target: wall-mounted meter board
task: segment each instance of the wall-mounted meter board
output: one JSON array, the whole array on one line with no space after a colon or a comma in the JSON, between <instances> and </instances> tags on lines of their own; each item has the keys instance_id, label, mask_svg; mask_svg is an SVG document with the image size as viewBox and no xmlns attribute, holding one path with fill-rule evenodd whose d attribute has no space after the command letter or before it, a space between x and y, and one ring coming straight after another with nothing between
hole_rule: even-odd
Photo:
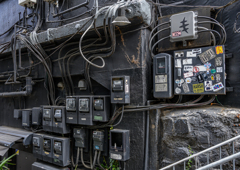
<instances>
[{"instance_id":1,"label":"wall-mounted meter board","mask_svg":"<svg viewBox=\"0 0 240 170\"><path fill-rule=\"evenodd\" d=\"M226 94L225 73L225 51L224 46L213 46L211 47L207 47L191 49L182 50L174 51L174 95L189 95L204 94L202 95L215 94L217 95L222 94Z\"/></svg>"}]
</instances>

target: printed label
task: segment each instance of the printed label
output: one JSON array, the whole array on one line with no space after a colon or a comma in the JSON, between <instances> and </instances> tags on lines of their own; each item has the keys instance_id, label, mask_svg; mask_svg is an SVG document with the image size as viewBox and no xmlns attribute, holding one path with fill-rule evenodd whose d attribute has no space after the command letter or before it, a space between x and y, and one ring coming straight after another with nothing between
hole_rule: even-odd
<instances>
[{"instance_id":1,"label":"printed label","mask_svg":"<svg viewBox=\"0 0 240 170\"><path fill-rule=\"evenodd\" d=\"M193 70L196 74L198 72L202 72L206 71L206 67L202 66L195 66L193 69Z\"/></svg>"},{"instance_id":2,"label":"printed label","mask_svg":"<svg viewBox=\"0 0 240 170\"><path fill-rule=\"evenodd\" d=\"M192 49L192 53L195 54L201 54L202 50L201 52L201 48L196 48L198 49Z\"/></svg>"},{"instance_id":3,"label":"printed label","mask_svg":"<svg viewBox=\"0 0 240 170\"><path fill-rule=\"evenodd\" d=\"M196 93L203 93L204 91L204 84L202 83L198 83L200 84L193 84L193 92Z\"/></svg>"},{"instance_id":4,"label":"printed label","mask_svg":"<svg viewBox=\"0 0 240 170\"><path fill-rule=\"evenodd\" d=\"M165 84L155 84L155 91L158 92L163 92L168 91L168 87L166 82Z\"/></svg>"},{"instance_id":5,"label":"printed label","mask_svg":"<svg viewBox=\"0 0 240 170\"><path fill-rule=\"evenodd\" d=\"M183 59L183 65L192 64L192 59Z\"/></svg>"},{"instance_id":6,"label":"printed label","mask_svg":"<svg viewBox=\"0 0 240 170\"><path fill-rule=\"evenodd\" d=\"M125 93L129 93L129 85L125 85Z\"/></svg>"},{"instance_id":7,"label":"printed label","mask_svg":"<svg viewBox=\"0 0 240 170\"><path fill-rule=\"evenodd\" d=\"M186 72L188 73L184 73L184 78L192 77L193 76L193 72Z\"/></svg>"},{"instance_id":8,"label":"printed label","mask_svg":"<svg viewBox=\"0 0 240 170\"><path fill-rule=\"evenodd\" d=\"M198 54L193 54L192 51L187 51L187 57L196 57L197 55Z\"/></svg>"},{"instance_id":9,"label":"printed label","mask_svg":"<svg viewBox=\"0 0 240 170\"><path fill-rule=\"evenodd\" d=\"M175 62L175 67L178 68L182 68L181 59L176 59Z\"/></svg>"},{"instance_id":10,"label":"printed label","mask_svg":"<svg viewBox=\"0 0 240 170\"><path fill-rule=\"evenodd\" d=\"M111 159L121 160L122 158L123 157L119 154L115 154L111 153L110 155Z\"/></svg>"},{"instance_id":11,"label":"printed label","mask_svg":"<svg viewBox=\"0 0 240 170\"><path fill-rule=\"evenodd\" d=\"M220 74L216 74L216 81L219 82L221 81L221 77Z\"/></svg>"},{"instance_id":12,"label":"printed label","mask_svg":"<svg viewBox=\"0 0 240 170\"><path fill-rule=\"evenodd\" d=\"M216 55L212 49L211 48L206 51L200 54L199 53L199 57L202 63L205 63L216 57Z\"/></svg>"},{"instance_id":13,"label":"printed label","mask_svg":"<svg viewBox=\"0 0 240 170\"><path fill-rule=\"evenodd\" d=\"M221 67L216 67L216 70L219 74L219 72L223 72L223 68Z\"/></svg>"},{"instance_id":14,"label":"printed label","mask_svg":"<svg viewBox=\"0 0 240 170\"><path fill-rule=\"evenodd\" d=\"M184 66L184 71L193 72L193 66Z\"/></svg>"},{"instance_id":15,"label":"printed label","mask_svg":"<svg viewBox=\"0 0 240 170\"><path fill-rule=\"evenodd\" d=\"M223 54L223 47L221 46L217 46L216 48L215 46L216 52L216 54Z\"/></svg>"},{"instance_id":16,"label":"printed label","mask_svg":"<svg viewBox=\"0 0 240 170\"><path fill-rule=\"evenodd\" d=\"M190 91L187 83L186 82L182 84L183 89L185 93L188 93Z\"/></svg>"},{"instance_id":17,"label":"printed label","mask_svg":"<svg viewBox=\"0 0 240 170\"><path fill-rule=\"evenodd\" d=\"M86 118L82 118L80 119L86 121Z\"/></svg>"},{"instance_id":18,"label":"printed label","mask_svg":"<svg viewBox=\"0 0 240 170\"><path fill-rule=\"evenodd\" d=\"M177 94L180 94L181 93L181 89L177 87L175 90L176 95Z\"/></svg>"},{"instance_id":19,"label":"printed label","mask_svg":"<svg viewBox=\"0 0 240 170\"><path fill-rule=\"evenodd\" d=\"M103 117L101 116L94 116L94 120L103 120Z\"/></svg>"},{"instance_id":20,"label":"printed label","mask_svg":"<svg viewBox=\"0 0 240 170\"><path fill-rule=\"evenodd\" d=\"M167 75L156 75L155 78L155 83L163 83L167 82Z\"/></svg>"},{"instance_id":21,"label":"printed label","mask_svg":"<svg viewBox=\"0 0 240 170\"><path fill-rule=\"evenodd\" d=\"M172 37L177 37L181 36L181 31L175 31L177 32L172 32Z\"/></svg>"}]
</instances>

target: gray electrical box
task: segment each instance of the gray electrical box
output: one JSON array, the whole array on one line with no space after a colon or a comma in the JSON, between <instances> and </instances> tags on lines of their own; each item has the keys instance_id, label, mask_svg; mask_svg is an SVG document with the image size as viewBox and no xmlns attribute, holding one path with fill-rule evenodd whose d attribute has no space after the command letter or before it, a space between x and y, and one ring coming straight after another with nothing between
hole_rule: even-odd
<instances>
[{"instance_id":1,"label":"gray electrical box","mask_svg":"<svg viewBox=\"0 0 240 170\"><path fill-rule=\"evenodd\" d=\"M54 137L53 140L53 164L59 165L60 166L64 166L62 167L69 165L70 161L70 140L69 138L61 137Z\"/></svg>"},{"instance_id":2,"label":"gray electrical box","mask_svg":"<svg viewBox=\"0 0 240 170\"><path fill-rule=\"evenodd\" d=\"M70 129L69 125L66 124L66 107L64 106L52 106L53 116L53 132L62 134L66 134L70 133Z\"/></svg>"},{"instance_id":3,"label":"gray electrical box","mask_svg":"<svg viewBox=\"0 0 240 170\"><path fill-rule=\"evenodd\" d=\"M78 116L77 111L78 108L77 101L76 97L69 96L68 98L67 96L66 103L66 123L71 124L77 124L78 120Z\"/></svg>"},{"instance_id":4,"label":"gray electrical box","mask_svg":"<svg viewBox=\"0 0 240 170\"><path fill-rule=\"evenodd\" d=\"M171 29L170 41L173 42L191 40L193 40L198 38L197 23L197 13L196 13L193 11L187 11L189 12L178 13L180 14L175 14L170 17Z\"/></svg>"},{"instance_id":5,"label":"gray electrical box","mask_svg":"<svg viewBox=\"0 0 240 170\"><path fill-rule=\"evenodd\" d=\"M32 121L32 110L30 109L24 109L26 110L22 110L22 126L25 127L31 127Z\"/></svg>"},{"instance_id":6,"label":"gray electrical box","mask_svg":"<svg viewBox=\"0 0 240 170\"><path fill-rule=\"evenodd\" d=\"M126 161L126 160L130 159L130 132L129 130L113 129L115 130L110 130L110 158L116 160L122 161Z\"/></svg>"},{"instance_id":7,"label":"gray electrical box","mask_svg":"<svg viewBox=\"0 0 240 170\"><path fill-rule=\"evenodd\" d=\"M191 49L181 50L175 51L174 54L175 65L174 70L174 95L213 95L226 94L225 71L225 53L224 46L213 46L211 47L207 47Z\"/></svg>"},{"instance_id":8,"label":"gray electrical box","mask_svg":"<svg viewBox=\"0 0 240 170\"><path fill-rule=\"evenodd\" d=\"M93 121L106 122L109 120L110 110L110 96L104 96L100 95L102 96L94 96L93 101Z\"/></svg>"},{"instance_id":9,"label":"gray electrical box","mask_svg":"<svg viewBox=\"0 0 240 170\"><path fill-rule=\"evenodd\" d=\"M93 131L93 145L95 150L103 151L104 150L103 145L104 147L104 131Z\"/></svg>"},{"instance_id":10,"label":"gray electrical box","mask_svg":"<svg viewBox=\"0 0 240 170\"><path fill-rule=\"evenodd\" d=\"M52 132L53 123L53 119L52 108L51 106L43 106L43 117L42 121L43 125L43 130L46 131Z\"/></svg>"},{"instance_id":11,"label":"gray electrical box","mask_svg":"<svg viewBox=\"0 0 240 170\"><path fill-rule=\"evenodd\" d=\"M89 95L85 96L79 96L78 99L78 124L83 125L94 125L95 123L93 121L93 96Z\"/></svg>"},{"instance_id":12,"label":"gray electrical box","mask_svg":"<svg viewBox=\"0 0 240 170\"><path fill-rule=\"evenodd\" d=\"M41 160L43 159L43 154L42 156L43 148L43 134L38 134L34 133L33 136L32 142L33 146L33 153L34 157L35 157Z\"/></svg>"},{"instance_id":13,"label":"gray electrical box","mask_svg":"<svg viewBox=\"0 0 240 170\"><path fill-rule=\"evenodd\" d=\"M111 79L111 103L128 104L130 103L130 76L112 76Z\"/></svg>"},{"instance_id":14,"label":"gray electrical box","mask_svg":"<svg viewBox=\"0 0 240 170\"><path fill-rule=\"evenodd\" d=\"M14 109L14 118L18 119L22 118L22 110L20 109Z\"/></svg>"},{"instance_id":15,"label":"gray electrical box","mask_svg":"<svg viewBox=\"0 0 240 170\"><path fill-rule=\"evenodd\" d=\"M74 128L73 131L73 136L75 140L75 146L77 147L84 148L84 151L87 152L88 152L88 142L89 144L88 138L89 134L88 136L88 129L84 128Z\"/></svg>"},{"instance_id":16,"label":"gray electrical box","mask_svg":"<svg viewBox=\"0 0 240 170\"><path fill-rule=\"evenodd\" d=\"M154 93L153 93L155 98L172 98L173 96L173 83L172 62L172 56L168 54L164 53L160 53L153 57L153 89Z\"/></svg>"},{"instance_id":17,"label":"gray electrical box","mask_svg":"<svg viewBox=\"0 0 240 170\"><path fill-rule=\"evenodd\" d=\"M42 153L43 161L45 161L51 163L53 163L53 138L52 136L44 135L43 138L43 145L42 143L43 147Z\"/></svg>"},{"instance_id":18,"label":"gray electrical box","mask_svg":"<svg viewBox=\"0 0 240 170\"><path fill-rule=\"evenodd\" d=\"M42 108L40 107L36 107L32 108L32 125L36 125L37 126L42 125Z\"/></svg>"}]
</instances>

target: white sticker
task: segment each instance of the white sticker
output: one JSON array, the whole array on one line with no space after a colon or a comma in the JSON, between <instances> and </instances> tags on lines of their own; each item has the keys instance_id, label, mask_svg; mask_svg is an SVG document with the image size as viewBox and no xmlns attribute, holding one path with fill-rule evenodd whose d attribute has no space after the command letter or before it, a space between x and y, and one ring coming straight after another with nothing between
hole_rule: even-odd
<instances>
[{"instance_id":1,"label":"white sticker","mask_svg":"<svg viewBox=\"0 0 240 170\"><path fill-rule=\"evenodd\" d=\"M175 90L176 95L177 94L181 93L181 89L177 87Z\"/></svg>"},{"instance_id":2,"label":"white sticker","mask_svg":"<svg viewBox=\"0 0 240 170\"><path fill-rule=\"evenodd\" d=\"M192 77L193 76L193 72L186 72L188 73L184 73L184 78Z\"/></svg>"},{"instance_id":3,"label":"white sticker","mask_svg":"<svg viewBox=\"0 0 240 170\"><path fill-rule=\"evenodd\" d=\"M223 84L220 82L212 86L213 91L215 92L220 90L224 88Z\"/></svg>"},{"instance_id":4,"label":"white sticker","mask_svg":"<svg viewBox=\"0 0 240 170\"><path fill-rule=\"evenodd\" d=\"M175 62L175 67L178 68L182 68L181 59L176 59Z\"/></svg>"},{"instance_id":5,"label":"white sticker","mask_svg":"<svg viewBox=\"0 0 240 170\"><path fill-rule=\"evenodd\" d=\"M180 57L184 57L184 52L175 52L175 58Z\"/></svg>"},{"instance_id":6,"label":"white sticker","mask_svg":"<svg viewBox=\"0 0 240 170\"><path fill-rule=\"evenodd\" d=\"M80 119L86 121L86 118L82 118Z\"/></svg>"},{"instance_id":7,"label":"white sticker","mask_svg":"<svg viewBox=\"0 0 240 170\"><path fill-rule=\"evenodd\" d=\"M183 65L192 64L192 59L183 59Z\"/></svg>"},{"instance_id":8,"label":"white sticker","mask_svg":"<svg viewBox=\"0 0 240 170\"><path fill-rule=\"evenodd\" d=\"M193 72L193 66L184 66L184 71Z\"/></svg>"},{"instance_id":9,"label":"white sticker","mask_svg":"<svg viewBox=\"0 0 240 170\"><path fill-rule=\"evenodd\" d=\"M221 77L220 74L216 74L216 81L219 82L221 81Z\"/></svg>"},{"instance_id":10,"label":"white sticker","mask_svg":"<svg viewBox=\"0 0 240 170\"><path fill-rule=\"evenodd\" d=\"M125 85L125 93L129 93L129 85Z\"/></svg>"},{"instance_id":11,"label":"white sticker","mask_svg":"<svg viewBox=\"0 0 240 170\"><path fill-rule=\"evenodd\" d=\"M120 160L122 159L122 156L119 154L115 154L111 153L110 156L111 159Z\"/></svg>"},{"instance_id":12,"label":"white sticker","mask_svg":"<svg viewBox=\"0 0 240 170\"><path fill-rule=\"evenodd\" d=\"M197 73L198 72L203 72L207 71L207 68L202 65L200 66L196 66L193 68L193 72Z\"/></svg>"},{"instance_id":13,"label":"white sticker","mask_svg":"<svg viewBox=\"0 0 240 170\"><path fill-rule=\"evenodd\" d=\"M183 89L185 93L188 93L190 91L187 83L186 82L182 84Z\"/></svg>"},{"instance_id":14,"label":"white sticker","mask_svg":"<svg viewBox=\"0 0 240 170\"><path fill-rule=\"evenodd\" d=\"M190 78L186 78L186 83L191 83L192 79Z\"/></svg>"},{"instance_id":15,"label":"white sticker","mask_svg":"<svg viewBox=\"0 0 240 170\"><path fill-rule=\"evenodd\" d=\"M158 92L163 92L168 91L168 87L166 82L165 84L155 84L155 91Z\"/></svg>"},{"instance_id":16,"label":"white sticker","mask_svg":"<svg viewBox=\"0 0 240 170\"><path fill-rule=\"evenodd\" d=\"M187 57L196 57L197 55L198 54L193 54L192 51L187 51Z\"/></svg>"},{"instance_id":17,"label":"white sticker","mask_svg":"<svg viewBox=\"0 0 240 170\"><path fill-rule=\"evenodd\" d=\"M193 49L192 52L192 54L201 54L202 53L201 48L196 48L198 49Z\"/></svg>"},{"instance_id":18,"label":"white sticker","mask_svg":"<svg viewBox=\"0 0 240 170\"><path fill-rule=\"evenodd\" d=\"M221 67L216 67L216 72L219 72L217 73L222 72L223 72L223 68Z\"/></svg>"},{"instance_id":19,"label":"white sticker","mask_svg":"<svg viewBox=\"0 0 240 170\"><path fill-rule=\"evenodd\" d=\"M206 81L204 82L205 86L205 91L212 91L212 81Z\"/></svg>"},{"instance_id":20,"label":"white sticker","mask_svg":"<svg viewBox=\"0 0 240 170\"><path fill-rule=\"evenodd\" d=\"M167 75L156 75L155 78L155 83L163 83L167 82Z\"/></svg>"}]
</instances>

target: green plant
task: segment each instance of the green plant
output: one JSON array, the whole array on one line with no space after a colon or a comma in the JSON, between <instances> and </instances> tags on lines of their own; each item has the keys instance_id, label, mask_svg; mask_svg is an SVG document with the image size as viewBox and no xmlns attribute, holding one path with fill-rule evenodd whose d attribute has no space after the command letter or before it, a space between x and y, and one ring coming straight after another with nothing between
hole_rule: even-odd
<instances>
[{"instance_id":1,"label":"green plant","mask_svg":"<svg viewBox=\"0 0 240 170\"><path fill-rule=\"evenodd\" d=\"M6 159L5 156L1 162L0 160L0 170L9 170L9 168L5 166L8 164L9 165L16 165L12 163L10 163L10 162L13 157L19 154L19 149L17 152Z\"/></svg>"},{"instance_id":2,"label":"green plant","mask_svg":"<svg viewBox=\"0 0 240 170\"><path fill-rule=\"evenodd\" d=\"M109 165L108 165L106 160L104 156L103 159L103 164L100 165L106 170L111 170L109 169L114 170L120 170L119 163L117 160L110 159L109 163L111 164ZM95 168L98 170L100 170L100 168Z\"/></svg>"},{"instance_id":3,"label":"green plant","mask_svg":"<svg viewBox=\"0 0 240 170\"><path fill-rule=\"evenodd\" d=\"M189 159L186 166L186 170L190 170L191 167L193 162L192 159ZM192 149L189 144L188 149L190 154L189 155L190 157L193 153Z\"/></svg>"}]
</instances>

